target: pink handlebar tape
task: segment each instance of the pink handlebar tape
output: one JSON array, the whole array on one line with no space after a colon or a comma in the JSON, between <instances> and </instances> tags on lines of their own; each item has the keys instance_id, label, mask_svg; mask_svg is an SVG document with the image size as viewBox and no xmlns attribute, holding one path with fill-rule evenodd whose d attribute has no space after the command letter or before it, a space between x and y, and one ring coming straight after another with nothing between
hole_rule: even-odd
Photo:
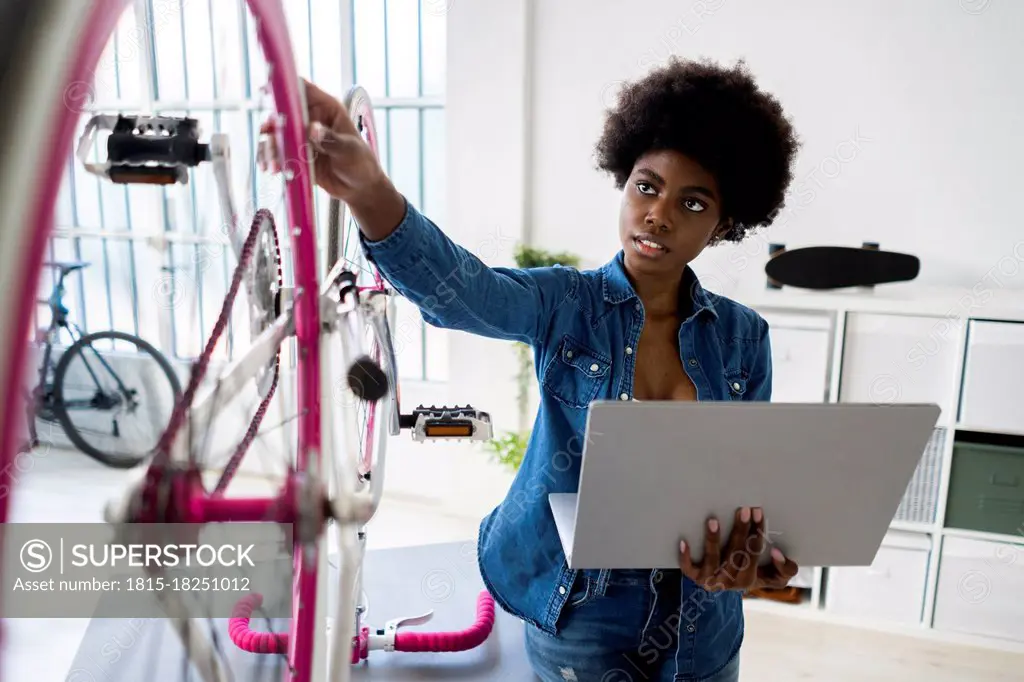
<instances>
[{"instance_id":1,"label":"pink handlebar tape","mask_svg":"<svg viewBox=\"0 0 1024 682\"><path fill-rule=\"evenodd\" d=\"M478 646L484 642L492 630L495 616L495 607L493 599L485 589L478 594L475 624L465 630L450 632L397 632L394 650L408 652L449 652L469 650Z\"/></svg>"},{"instance_id":2,"label":"pink handlebar tape","mask_svg":"<svg viewBox=\"0 0 1024 682\"><path fill-rule=\"evenodd\" d=\"M285 633L259 632L250 629L250 618L253 611L262 605L262 595L254 593L244 597L236 604L228 624L229 634L233 643L241 649L251 653L274 654L285 654L288 650L289 634Z\"/></svg>"},{"instance_id":3,"label":"pink handlebar tape","mask_svg":"<svg viewBox=\"0 0 1024 682\"><path fill-rule=\"evenodd\" d=\"M406 652L447 652L464 651L477 647L485 641L492 631L495 617L495 604L488 591L484 590L477 596L476 619L473 625L461 631L441 632L398 632L395 636L395 650ZM258 632L251 629L250 620L253 611L262 605L262 595L255 593L242 598L236 605L228 624L230 638L235 645L247 652L265 654L282 654L288 651L289 633ZM368 630L364 628L364 632L353 638L355 645L352 658L354 663L368 655Z\"/></svg>"}]
</instances>

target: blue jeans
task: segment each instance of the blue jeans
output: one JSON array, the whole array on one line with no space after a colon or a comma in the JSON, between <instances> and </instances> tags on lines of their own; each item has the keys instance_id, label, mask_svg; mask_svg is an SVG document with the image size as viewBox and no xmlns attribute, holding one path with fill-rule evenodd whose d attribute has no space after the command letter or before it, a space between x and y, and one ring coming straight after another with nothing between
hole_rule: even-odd
<instances>
[{"instance_id":1,"label":"blue jeans","mask_svg":"<svg viewBox=\"0 0 1024 682\"><path fill-rule=\"evenodd\" d=\"M680 623L680 571L662 571L665 577L656 585L650 581L650 570L613 571L604 595L593 595L593 588L582 576L574 586L559 622L559 632L556 637L526 623L526 652L532 668L543 682L679 682L683 680L698 682L739 682L739 650L724 667L704 677L689 677L677 674L676 654L678 638L675 626Z\"/></svg>"}]
</instances>

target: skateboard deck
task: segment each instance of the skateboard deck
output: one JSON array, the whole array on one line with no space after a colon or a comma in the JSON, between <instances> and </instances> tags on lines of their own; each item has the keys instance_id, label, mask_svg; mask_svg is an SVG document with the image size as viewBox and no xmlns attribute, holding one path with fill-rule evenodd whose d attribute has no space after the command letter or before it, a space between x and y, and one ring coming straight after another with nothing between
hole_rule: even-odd
<instances>
[{"instance_id":1,"label":"skateboard deck","mask_svg":"<svg viewBox=\"0 0 1024 682\"><path fill-rule=\"evenodd\" d=\"M918 276L920 268L920 259L913 255L870 248L831 246L816 246L789 250L781 249L771 256L765 266L765 273L773 284L818 290L852 287L869 287L874 285L912 280Z\"/></svg>"}]
</instances>

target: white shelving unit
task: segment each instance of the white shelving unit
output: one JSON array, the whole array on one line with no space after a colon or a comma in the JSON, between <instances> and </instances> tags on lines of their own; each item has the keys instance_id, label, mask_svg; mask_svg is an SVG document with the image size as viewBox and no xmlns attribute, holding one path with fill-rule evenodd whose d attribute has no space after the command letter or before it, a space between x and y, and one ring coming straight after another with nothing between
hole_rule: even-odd
<instances>
[{"instance_id":1,"label":"white shelving unit","mask_svg":"<svg viewBox=\"0 0 1024 682\"><path fill-rule=\"evenodd\" d=\"M771 325L774 371L774 402L935 402L943 408L933 436L872 566L865 568L816 567L803 573L793 584L809 589L810 598L796 605L750 599L746 607L881 630L1024 653L1024 291L1009 290L986 280L969 289L925 289L906 284L826 293L768 289L735 299L761 313ZM950 524L951 499L955 501L960 523ZM994 454L990 464L985 448L993 444ZM998 533L984 529L985 524L1000 526ZM954 459L962 466L954 474Z\"/></svg>"}]
</instances>

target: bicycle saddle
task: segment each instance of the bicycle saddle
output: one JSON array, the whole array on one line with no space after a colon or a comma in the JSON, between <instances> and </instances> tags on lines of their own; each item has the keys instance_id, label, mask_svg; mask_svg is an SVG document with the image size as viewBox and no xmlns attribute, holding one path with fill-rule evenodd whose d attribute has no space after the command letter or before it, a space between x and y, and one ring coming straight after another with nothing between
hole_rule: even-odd
<instances>
[{"instance_id":1,"label":"bicycle saddle","mask_svg":"<svg viewBox=\"0 0 1024 682\"><path fill-rule=\"evenodd\" d=\"M66 275L77 270L82 269L90 265L90 263L81 261L45 261L42 265L58 268L62 275Z\"/></svg>"}]
</instances>

